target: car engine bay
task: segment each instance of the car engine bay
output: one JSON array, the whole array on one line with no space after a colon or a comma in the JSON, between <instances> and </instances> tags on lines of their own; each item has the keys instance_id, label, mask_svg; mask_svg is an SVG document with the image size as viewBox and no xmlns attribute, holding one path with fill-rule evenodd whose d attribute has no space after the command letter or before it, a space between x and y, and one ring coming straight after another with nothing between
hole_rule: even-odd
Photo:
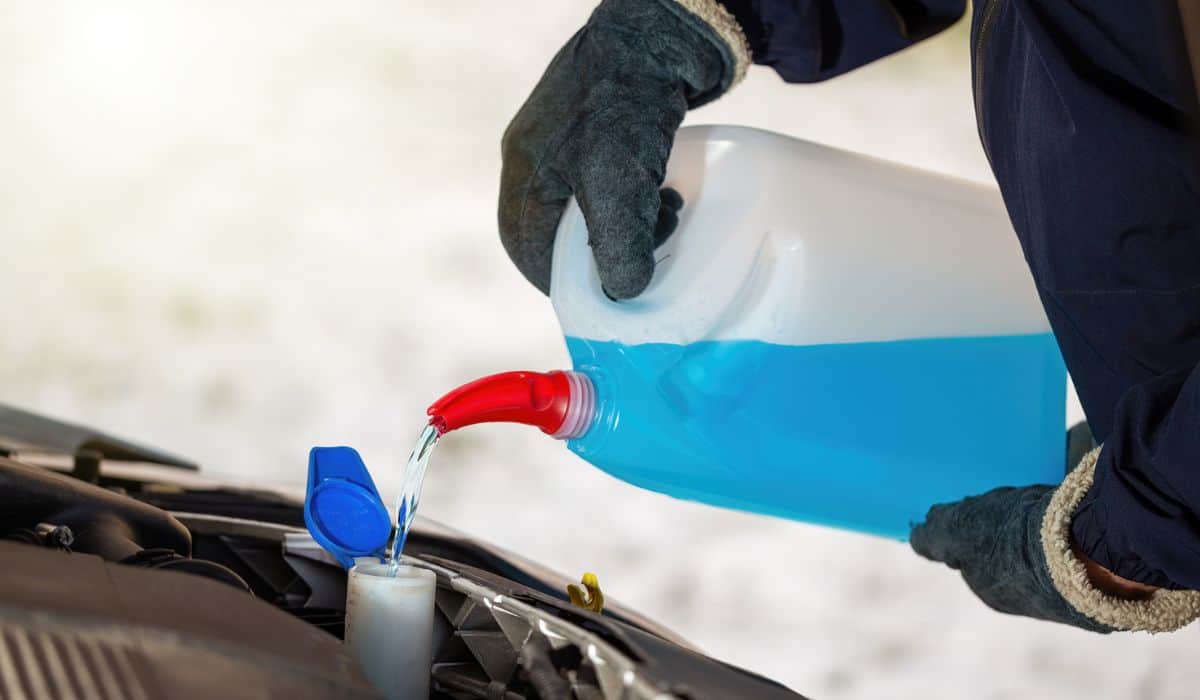
<instances>
[{"instance_id":1,"label":"car engine bay","mask_svg":"<svg viewBox=\"0 0 1200 700\"><path fill-rule=\"evenodd\" d=\"M302 500L268 490L242 489L205 482L188 462L78 427L0 406L0 569L0 696L34 698L379 697L343 645L347 571L304 530ZM406 549L405 563L432 570L437 577L430 698L616 698L799 697L786 688L703 655L665 629L614 604L600 614L571 605L562 576L429 521L419 520Z\"/></svg>"}]
</instances>

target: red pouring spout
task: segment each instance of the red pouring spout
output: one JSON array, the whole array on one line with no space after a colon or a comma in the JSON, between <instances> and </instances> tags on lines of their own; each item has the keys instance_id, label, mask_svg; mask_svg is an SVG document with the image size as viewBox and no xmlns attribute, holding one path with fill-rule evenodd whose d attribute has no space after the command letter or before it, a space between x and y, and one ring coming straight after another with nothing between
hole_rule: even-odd
<instances>
[{"instance_id":1,"label":"red pouring spout","mask_svg":"<svg viewBox=\"0 0 1200 700\"><path fill-rule=\"evenodd\" d=\"M535 426L555 438L570 439L582 436L589 428L595 415L596 397L592 382L584 373L569 371L554 371L545 373L514 371L487 376L464 385L446 394L428 408L429 422L442 434L473 424L496 422L518 423Z\"/></svg>"}]
</instances>

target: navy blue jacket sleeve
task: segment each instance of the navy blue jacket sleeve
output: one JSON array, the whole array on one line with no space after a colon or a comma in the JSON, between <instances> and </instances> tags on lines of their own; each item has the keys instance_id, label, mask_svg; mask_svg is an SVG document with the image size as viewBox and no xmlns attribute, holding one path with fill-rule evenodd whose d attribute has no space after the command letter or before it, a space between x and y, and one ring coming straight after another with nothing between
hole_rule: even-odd
<instances>
[{"instance_id":1,"label":"navy blue jacket sleeve","mask_svg":"<svg viewBox=\"0 0 1200 700\"><path fill-rule=\"evenodd\" d=\"M1071 524L1074 541L1085 554L1123 577L1159 586L1200 589L1200 161L1197 157L1195 90L1173 2L994 0L976 3L975 83L981 131L996 178L1094 434L1104 444L1091 486Z\"/></svg>"},{"instance_id":2,"label":"navy blue jacket sleeve","mask_svg":"<svg viewBox=\"0 0 1200 700\"><path fill-rule=\"evenodd\" d=\"M964 14L966 0L717 0L735 16L747 37L755 63L772 67L786 82L817 82L836 76L898 51L933 35L950 26Z\"/></svg>"}]
</instances>

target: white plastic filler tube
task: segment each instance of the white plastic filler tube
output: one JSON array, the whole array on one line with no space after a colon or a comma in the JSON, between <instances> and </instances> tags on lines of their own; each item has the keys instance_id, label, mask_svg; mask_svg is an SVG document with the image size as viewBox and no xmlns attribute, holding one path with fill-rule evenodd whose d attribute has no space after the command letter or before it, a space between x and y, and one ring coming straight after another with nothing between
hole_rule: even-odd
<instances>
[{"instance_id":1,"label":"white plastic filler tube","mask_svg":"<svg viewBox=\"0 0 1200 700\"><path fill-rule=\"evenodd\" d=\"M393 578L389 566L371 558L360 558L349 572L347 590L345 642L351 654L358 660L370 682L389 700L427 699L432 658L432 630L436 584L436 576L432 571L411 566L400 566Z\"/></svg>"}]
</instances>

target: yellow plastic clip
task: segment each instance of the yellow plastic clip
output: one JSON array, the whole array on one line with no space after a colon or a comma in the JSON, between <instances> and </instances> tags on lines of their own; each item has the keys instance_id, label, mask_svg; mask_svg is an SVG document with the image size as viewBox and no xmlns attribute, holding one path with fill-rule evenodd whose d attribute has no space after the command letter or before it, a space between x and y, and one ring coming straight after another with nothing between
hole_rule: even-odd
<instances>
[{"instance_id":1,"label":"yellow plastic clip","mask_svg":"<svg viewBox=\"0 0 1200 700\"><path fill-rule=\"evenodd\" d=\"M581 584L568 584L567 590L571 603L576 606L597 613L602 613L604 605L604 597L599 585L598 578L594 573L588 572L582 576Z\"/></svg>"}]
</instances>

